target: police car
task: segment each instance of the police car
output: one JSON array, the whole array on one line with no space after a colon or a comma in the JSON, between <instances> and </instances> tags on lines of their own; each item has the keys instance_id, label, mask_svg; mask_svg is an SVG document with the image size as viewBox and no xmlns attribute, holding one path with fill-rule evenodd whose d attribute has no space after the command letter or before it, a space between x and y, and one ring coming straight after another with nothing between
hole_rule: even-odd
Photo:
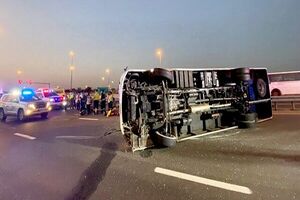
<instances>
[{"instance_id":1,"label":"police car","mask_svg":"<svg viewBox=\"0 0 300 200\"><path fill-rule=\"evenodd\" d=\"M48 113L51 109L50 103L42 100L37 96L36 95L33 90L29 89L24 89L21 91L15 91L11 93L3 95L0 100L0 119L1 121L5 121L8 115L9 116L16 116L18 120L19 121L23 121L28 117L36 115L40 115L42 119L43 118L47 118L48 114Z\"/></svg>"},{"instance_id":2,"label":"police car","mask_svg":"<svg viewBox=\"0 0 300 200\"><path fill-rule=\"evenodd\" d=\"M47 102L49 102L52 108L64 108L66 105L67 104L63 97L59 95L54 91L50 89L46 88L40 88L36 90L36 95L41 99Z\"/></svg>"}]
</instances>

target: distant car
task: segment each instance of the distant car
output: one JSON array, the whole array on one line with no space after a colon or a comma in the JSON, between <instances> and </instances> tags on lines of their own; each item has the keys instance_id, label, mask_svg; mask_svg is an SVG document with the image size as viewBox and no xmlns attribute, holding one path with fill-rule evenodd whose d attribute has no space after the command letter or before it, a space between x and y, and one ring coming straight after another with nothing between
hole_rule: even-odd
<instances>
[{"instance_id":1,"label":"distant car","mask_svg":"<svg viewBox=\"0 0 300 200\"><path fill-rule=\"evenodd\" d=\"M54 92L58 94L60 96L64 98L66 97L66 93L64 89L60 88L56 88L55 90L54 88Z\"/></svg>"},{"instance_id":2,"label":"distant car","mask_svg":"<svg viewBox=\"0 0 300 200\"><path fill-rule=\"evenodd\" d=\"M51 107L54 108L64 108L66 105L66 101L64 101L64 97L57 94L57 93L50 89L46 88L41 88L37 90L36 91L36 95L41 99L45 101L50 102Z\"/></svg>"},{"instance_id":3,"label":"distant car","mask_svg":"<svg viewBox=\"0 0 300 200\"><path fill-rule=\"evenodd\" d=\"M28 117L36 115L40 115L43 118L47 118L48 114L48 113L51 109L50 103L46 102L42 100L37 96L36 95L33 90L32 90L25 89L20 92L16 92L8 94L5 94L1 97L0 102L0 119L1 121L5 121L8 115L9 116L16 116L18 120L19 121L23 121Z\"/></svg>"}]
</instances>

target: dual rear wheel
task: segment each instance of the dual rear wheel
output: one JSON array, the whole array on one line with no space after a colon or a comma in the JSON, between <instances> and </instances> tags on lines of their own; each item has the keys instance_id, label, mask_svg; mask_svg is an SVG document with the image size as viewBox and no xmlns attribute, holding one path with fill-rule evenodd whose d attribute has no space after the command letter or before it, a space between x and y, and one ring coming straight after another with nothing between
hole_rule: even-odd
<instances>
[{"instance_id":1,"label":"dual rear wheel","mask_svg":"<svg viewBox=\"0 0 300 200\"><path fill-rule=\"evenodd\" d=\"M257 118L257 114L253 112L252 113L240 114L238 118L238 127L241 128L245 129L246 128L254 128L256 126Z\"/></svg>"}]
</instances>

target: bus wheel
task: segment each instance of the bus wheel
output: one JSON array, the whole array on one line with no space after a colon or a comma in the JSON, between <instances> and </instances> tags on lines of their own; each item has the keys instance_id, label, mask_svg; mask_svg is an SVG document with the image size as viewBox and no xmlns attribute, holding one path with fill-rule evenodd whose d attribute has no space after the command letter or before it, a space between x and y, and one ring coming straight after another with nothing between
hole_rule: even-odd
<instances>
[{"instance_id":1,"label":"bus wheel","mask_svg":"<svg viewBox=\"0 0 300 200\"><path fill-rule=\"evenodd\" d=\"M256 87L257 91L257 92L260 98L265 98L267 93L267 85L265 81L262 79L261 78L257 79Z\"/></svg>"},{"instance_id":2,"label":"bus wheel","mask_svg":"<svg viewBox=\"0 0 300 200\"><path fill-rule=\"evenodd\" d=\"M167 136L163 134L158 131L155 131L152 136L152 140L155 146L160 147L172 147L176 145L177 141L177 140L175 136Z\"/></svg>"},{"instance_id":3,"label":"bus wheel","mask_svg":"<svg viewBox=\"0 0 300 200\"><path fill-rule=\"evenodd\" d=\"M256 125L255 121L239 121L238 123L238 127L241 129L255 128L256 126Z\"/></svg>"},{"instance_id":4,"label":"bus wheel","mask_svg":"<svg viewBox=\"0 0 300 200\"><path fill-rule=\"evenodd\" d=\"M256 121L257 117L257 114L254 112L249 112L251 113L241 114L239 116L239 120L242 121Z\"/></svg>"},{"instance_id":5,"label":"bus wheel","mask_svg":"<svg viewBox=\"0 0 300 200\"><path fill-rule=\"evenodd\" d=\"M247 81L251 80L250 73L250 69L248 68L237 68L235 69L234 70L234 74L237 81Z\"/></svg>"},{"instance_id":6,"label":"bus wheel","mask_svg":"<svg viewBox=\"0 0 300 200\"><path fill-rule=\"evenodd\" d=\"M257 118L257 114L253 112L252 113L240 114L238 118L238 127L243 129L244 128L254 128L256 126Z\"/></svg>"},{"instance_id":7,"label":"bus wheel","mask_svg":"<svg viewBox=\"0 0 300 200\"><path fill-rule=\"evenodd\" d=\"M146 71L145 73L148 78L153 82L157 82L159 83L164 80L165 81L167 81L172 82L173 78L173 75L171 71L161 68L154 68L154 69Z\"/></svg>"},{"instance_id":8,"label":"bus wheel","mask_svg":"<svg viewBox=\"0 0 300 200\"><path fill-rule=\"evenodd\" d=\"M281 92L279 90L275 89L276 90L272 90L271 95L274 96L281 96Z\"/></svg>"}]
</instances>

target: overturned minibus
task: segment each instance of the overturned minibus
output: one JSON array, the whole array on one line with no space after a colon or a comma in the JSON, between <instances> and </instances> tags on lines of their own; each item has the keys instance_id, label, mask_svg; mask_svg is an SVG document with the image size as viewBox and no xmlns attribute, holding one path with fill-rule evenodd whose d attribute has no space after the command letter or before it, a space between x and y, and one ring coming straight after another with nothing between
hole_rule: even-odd
<instances>
[{"instance_id":1,"label":"overturned minibus","mask_svg":"<svg viewBox=\"0 0 300 200\"><path fill-rule=\"evenodd\" d=\"M255 127L256 123L272 118L272 111L267 72L266 68L246 68L178 69L154 68L150 70L129 70L125 71L120 80L120 86L119 90L120 100L120 126L122 133L131 146L133 151L137 150L141 150L154 145L173 146L178 142L208 134L212 134L236 128L251 128Z\"/></svg>"}]
</instances>

